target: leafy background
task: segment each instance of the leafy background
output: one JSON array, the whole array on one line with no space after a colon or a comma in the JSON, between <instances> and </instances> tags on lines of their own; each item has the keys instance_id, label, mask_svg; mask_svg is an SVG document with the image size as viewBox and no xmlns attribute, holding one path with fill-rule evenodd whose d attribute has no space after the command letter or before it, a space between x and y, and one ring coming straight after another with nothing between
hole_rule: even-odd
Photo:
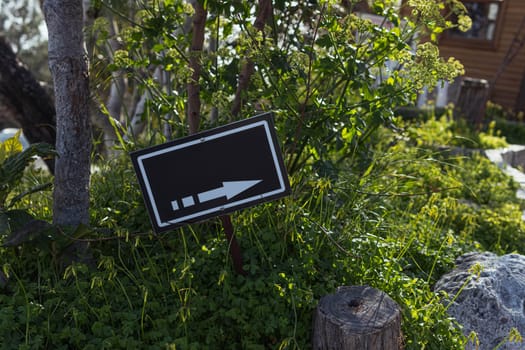
<instances>
[{"instance_id":1,"label":"leafy background","mask_svg":"<svg viewBox=\"0 0 525 350\"><path fill-rule=\"evenodd\" d=\"M272 110L292 186L292 194L283 199L237 212L231 216L242 254L246 277L234 271L222 225L216 220L186 226L161 235L153 235L128 152L187 134L187 85L190 78L190 37L178 29L194 10L181 0L159 2L145 2L128 16L126 6L104 1L93 2L102 15L89 28L93 94L104 101L113 80L124 77L134 97L148 93L143 113L139 115L145 129L139 135L132 131L133 112L127 111L112 124L119 139L111 159L95 152L91 188L91 225L61 228L51 224L51 175L30 165L33 155L48 156L53 152L41 144L23 151L14 139L4 144L0 180L1 208L0 345L4 349L309 349L313 312L320 298L343 285L368 285L388 293L401 307L405 349L463 349L467 341L476 342L476 334L462 335L460 326L446 313L449 296L432 291L437 278L454 267L454 259L465 252L490 250L502 254L510 252L524 253L522 202L514 195L519 186L482 155L482 150L520 141L524 128L506 121L511 118L499 106L489 105L483 126L470 126L454 113L453 107L414 112L410 118L399 107L412 106L422 88L463 74L461 63L441 58L435 41L443 30L459 25L442 18L444 3L466 23L460 1L408 1L413 10L402 18L393 1L374 1L371 8L392 26L377 25L331 3L273 1L277 21L260 31L250 23L256 10L249 2L208 1L208 32L217 34L218 50L199 53L202 115L211 115L216 108L217 118L202 118L202 129ZM248 59L256 68L238 115L231 111L239 71ZM157 69L172 76L167 87L154 75ZM119 33L113 33L108 12L119 18ZM121 46L108 52L110 40L117 40ZM79 260L78 246L87 248Z\"/></svg>"}]
</instances>

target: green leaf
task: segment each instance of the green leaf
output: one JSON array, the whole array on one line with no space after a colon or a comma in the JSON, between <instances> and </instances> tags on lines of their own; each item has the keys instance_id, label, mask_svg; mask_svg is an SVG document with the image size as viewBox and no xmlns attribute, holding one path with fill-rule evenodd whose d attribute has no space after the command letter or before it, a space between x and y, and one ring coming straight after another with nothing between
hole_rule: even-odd
<instances>
[{"instance_id":1,"label":"green leaf","mask_svg":"<svg viewBox=\"0 0 525 350\"><path fill-rule=\"evenodd\" d=\"M0 184L10 187L14 185L22 176L25 168L35 160L35 156L47 157L56 154L51 145L43 143L31 144L26 150L10 155L0 166ZM14 148L11 148L12 151Z\"/></svg>"},{"instance_id":2,"label":"green leaf","mask_svg":"<svg viewBox=\"0 0 525 350\"><path fill-rule=\"evenodd\" d=\"M70 236L76 239L80 239L94 232L92 228L84 224L80 224Z\"/></svg>"},{"instance_id":3,"label":"green leaf","mask_svg":"<svg viewBox=\"0 0 525 350\"><path fill-rule=\"evenodd\" d=\"M7 158L13 154L16 153L20 152L23 150L23 146L21 142L20 141L21 130L18 130L14 136L5 140L4 142L0 143L0 162L2 162Z\"/></svg>"},{"instance_id":4,"label":"green leaf","mask_svg":"<svg viewBox=\"0 0 525 350\"><path fill-rule=\"evenodd\" d=\"M52 183L48 181L48 183L41 184L33 187L17 195L11 199L9 203L9 204L5 207L10 208L14 205L24 197L28 195L46 190L52 187ZM1 225L0 228L1 230Z\"/></svg>"}]
</instances>

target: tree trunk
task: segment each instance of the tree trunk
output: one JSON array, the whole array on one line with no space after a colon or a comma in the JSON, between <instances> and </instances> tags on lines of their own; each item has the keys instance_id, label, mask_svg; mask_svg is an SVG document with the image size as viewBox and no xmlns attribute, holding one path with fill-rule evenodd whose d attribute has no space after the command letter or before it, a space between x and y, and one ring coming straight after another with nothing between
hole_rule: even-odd
<instances>
[{"instance_id":1,"label":"tree trunk","mask_svg":"<svg viewBox=\"0 0 525 350\"><path fill-rule=\"evenodd\" d=\"M200 108L201 104L200 99L200 88L199 81L202 67L201 66L201 56L203 48L207 12L199 1L196 1L193 5L195 12L193 19L193 31L189 65L192 70L191 80L187 87L188 93L188 117L189 133L192 134L196 133L199 129L200 123Z\"/></svg>"},{"instance_id":2,"label":"tree trunk","mask_svg":"<svg viewBox=\"0 0 525 350\"><path fill-rule=\"evenodd\" d=\"M36 80L30 71L17 60L16 56L11 47L4 37L0 36L0 122L3 127L17 127L22 128L24 135L30 143L42 142L55 145L55 111L53 99L46 91ZM53 172L54 164L53 159L47 159L46 163L51 172Z\"/></svg>"},{"instance_id":3,"label":"tree trunk","mask_svg":"<svg viewBox=\"0 0 525 350\"><path fill-rule=\"evenodd\" d=\"M89 120L89 79L87 61L83 45L83 9L81 0L46 0L43 7L49 38L49 64L54 82L57 134L56 148L58 156L56 160L55 171L53 214L53 222L58 225L74 226L89 223L89 190L91 142L91 128Z\"/></svg>"},{"instance_id":4,"label":"tree trunk","mask_svg":"<svg viewBox=\"0 0 525 350\"><path fill-rule=\"evenodd\" d=\"M399 306L385 293L367 286L346 286L338 288L336 293L322 297L316 310L314 319L313 350L324 350L328 349L339 350L395 350L402 349L402 339L400 327L401 319Z\"/></svg>"}]
</instances>

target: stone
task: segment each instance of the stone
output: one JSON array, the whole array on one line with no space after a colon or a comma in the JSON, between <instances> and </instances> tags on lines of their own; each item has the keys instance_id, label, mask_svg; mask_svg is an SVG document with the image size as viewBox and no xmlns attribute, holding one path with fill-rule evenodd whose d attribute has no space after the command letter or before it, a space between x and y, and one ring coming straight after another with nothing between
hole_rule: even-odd
<instances>
[{"instance_id":1,"label":"stone","mask_svg":"<svg viewBox=\"0 0 525 350\"><path fill-rule=\"evenodd\" d=\"M444 303L452 302L446 311L463 326L463 332L467 337L472 331L476 332L480 344L479 350L487 350L497 348L503 350L525 349L525 343L509 340L510 329L515 328L525 337L525 255L511 254L501 256L488 252L482 253L469 253L459 257L456 261L456 268L450 272L441 277L434 287L434 291L446 291L450 299ZM467 349L477 349L475 343L469 342ZM475 267L478 263L481 268L480 271Z\"/></svg>"}]
</instances>

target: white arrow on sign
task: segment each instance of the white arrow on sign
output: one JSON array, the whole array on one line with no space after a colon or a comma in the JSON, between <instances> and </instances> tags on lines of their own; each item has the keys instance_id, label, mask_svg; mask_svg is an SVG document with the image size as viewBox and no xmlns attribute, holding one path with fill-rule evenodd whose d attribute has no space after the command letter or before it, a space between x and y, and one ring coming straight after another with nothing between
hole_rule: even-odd
<instances>
[{"instance_id":1,"label":"white arrow on sign","mask_svg":"<svg viewBox=\"0 0 525 350\"><path fill-rule=\"evenodd\" d=\"M247 180L245 181L223 181L222 186L208 191L202 192L197 194L198 200L200 203L209 201L223 197L226 197L228 200L234 197L261 182L263 180ZM193 195L181 198L182 206L186 208L195 205L195 200ZM180 209L178 200L171 201L172 209L175 211Z\"/></svg>"},{"instance_id":2,"label":"white arrow on sign","mask_svg":"<svg viewBox=\"0 0 525 350\"><path fill-rule=\"evenodd\" d=\"M222 182L222 187L221 187L197 194L200 203L223 197L226 197L228 200L232 198L252 187L263 180L248 180L246 181L226 181Z\"/></svg>"}]
</instances>

